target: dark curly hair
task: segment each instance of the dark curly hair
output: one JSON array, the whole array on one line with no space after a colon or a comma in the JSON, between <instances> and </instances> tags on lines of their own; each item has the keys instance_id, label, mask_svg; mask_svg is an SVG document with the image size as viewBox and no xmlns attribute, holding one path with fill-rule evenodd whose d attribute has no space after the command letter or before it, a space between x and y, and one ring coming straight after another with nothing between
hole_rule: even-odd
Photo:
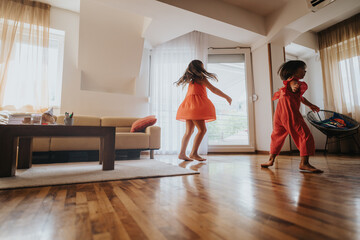
<instances>
[{"instance_id":1,"label":"dark curly hair","mask_svg":"<svg viewBox=\"0 0 360 240\"><path fill-rule=\"evenodd\" d=\"M299 68L306 68L306 63L300 60L291 60L284 63L279 67L278 74L282 80L286 80L294 76L296 72Z\"/></svg>"},{"instance_id":2,"label":"dark curly hair","mask_svg":"<svg viewBox=\"0 0 360 240\"><path fill-rule=\"evenodd\" d=\"M199 60L194 60L189 63L189 64L185 72L181 78L177 81L175 83L177 86L184 85L184 86L189 83L199 82L205 78L209 78L213 80L218 81L216 74L210 73L205 70L203 66L203 63Z\"/></svg>"}]
</instances>

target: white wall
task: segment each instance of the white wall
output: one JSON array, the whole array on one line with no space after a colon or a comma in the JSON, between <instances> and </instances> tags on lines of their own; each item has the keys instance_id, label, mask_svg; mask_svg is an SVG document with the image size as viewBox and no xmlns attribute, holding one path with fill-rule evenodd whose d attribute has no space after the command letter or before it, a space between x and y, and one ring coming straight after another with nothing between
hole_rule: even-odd
<instances>
[{"instance_id":1,"label":"white wall","mask_svg":"<svg viewBox=\"0 0 360 240\"><path fill-rule=\"evenodd\" d=\"M283 82L277 72L278 72L279 67L284 63L284 58L285 60L284 54L283 45L278 44L274 43L271 43L271 64L272 70L273 86L273 90L272 97L282 86L283 88ZM282 151L290 151L291 149L290 144L290 137L288 136L285 140L284 144L282 148ZM278 102L278 100L274 102L274 109L275 111Z\"/></svg>"},{"instance_id":2,"label":"white wall","mask_svg":"<svg viewBox=\"0 0 360 240\"><path fill-rule=\"evenodd\" d=\"M227 23L250 31L258 34L265 35L266 31L263 17L229 3L225 1L211 0L184 0L180 1L176 0L158 0L158 1L166 3L201 15Z\"/></svg>"},{"instance_id":3,"label":"white wall","mask_svg":"<svg viewBox=\"0 0 360 240\"><path fill-rule=\"evenodd\" d=\"M282 86L283 88L283 82L277 72L279 68L284 62L283 46L277 44L271 43L271 60L272 68L273 88L273 94L278 91ZM277 101L274 102L274 107L276 107L277 103Z\"/></svg>"},{"instance_id":4,"label":"white wall","mask_svg":"<svg viewBox=\"0 0 360 240\"><path fill-rule=\"evenodd\" d=\"M81 5L79 35L79 59L78 66L81 70L81 89L86 90L113 93L118 93L134 95L136 82L139 72L144 44L144 39L142 36L145 18L142 16L108 6L98 1L92 0L82 0Z\"/></svg>"},{"instance_id":5,"label":"white wall","mask_svg":"<svg viewBox=\"0 0 360 240\"><path fill-rule=\"evenodd\" d=\"M254 51L252 53L253 75L255 92L258 96L258 100L254 102L255 112L256 150L263 151L270 151L270 140L272 129L272 121L271 100L272 96L269 75L270 77L269 67L268 52L267 45L262 45L264 46L258 48Z\"/></svg>"},{"instance_id":6,"label":"white wall","mask_svg":"<svg viewBox=\"0 0 360 240\"><path fill-rule=\"evenodd\" d=\"M240 46L242 47L246 47L248 46L237 42L236 42L219 37L212 35L208 34L208 45L209 47L218 48L228 48Z\"/></svg>"},{"instance_id":7,"label":"white wall","mask_svg":"<svg viewBox=\"0 0 360 240\"><path fill-rule=\"evenodd\" d=\"M304 79L307 83L309 88L304 95L310 102L316 105L321 109L324 109L323 85L323 84L321 63L318 55L313 55L313 56L304 60L307 65L307 71L306 75ZM316 149L324 149L326 139L325 135L318 130L309 123L308 124L315 140L315 145ZM306 113L311 110L306 106Z\"/></svg>"},{"instance_id":8,"label":"white wall","mask_svg":"<svg viewBox=\"0 0 360 240\"><path fill-rule=\"evenodd\" d=\"M63 74L62 95L60 112L63 113L66 111L76 114L86 115L105 116L141 117L148 115L149 111L148 102L148 75L145 68L144 73L140 73L139 78L136 82L136 93L133 95L129 95L114 93L98 92L81 90L81 73L77 66L78 59L79 31L79 14L72 12L56 8L51 8L51 14L50 27L65 31L65 44L64 57ZM148 58L149 51L144 49L143 59ZM144 62L143 66L146 66L146 62Z\"/></svg>"},{"instance_id":9,"label":"white wall","mask_svg":"<svg viewBox=\"0 0 360 240\"><path fill-rule=\"evenodd\" d=\"M309 31L302 34L293 41L293 43L303 46L308 48L313 49L317 51L319 48L317 34L314 32Z\"/></svg>"},{"instance_id":10,"label":"white wall","mask_svg":"<svg viewBox=\"0 0 360 240\"><path fill-rule=\"evenodd\" d=\"M305 79L308 84L309 88L305 96L307 96L309 101L323 109L324 107L323 82L322 75L322 70L321 65L320 58L318 54L317 54L309 58L303 60L307 63L307 72L305 78Z\"/></svg>"}]
</instances>

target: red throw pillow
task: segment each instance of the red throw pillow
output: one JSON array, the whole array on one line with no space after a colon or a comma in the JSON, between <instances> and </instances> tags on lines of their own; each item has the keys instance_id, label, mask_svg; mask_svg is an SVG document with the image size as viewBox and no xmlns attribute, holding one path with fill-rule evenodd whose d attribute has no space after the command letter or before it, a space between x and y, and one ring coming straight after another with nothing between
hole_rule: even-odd
<instances>
[{"instance_id":1,"label":"red throw pillow","mask_svg":"<svg viewBox=\"0 0 360 240\"><path fill-rule=\"evenodd\" d=\"M141 132L145 130L147 128L145 127L151 126L155 124L157 120L154 115L152 115L136 120L132 125L130 133L131 132Z\"/></svg>"}]
</instances>

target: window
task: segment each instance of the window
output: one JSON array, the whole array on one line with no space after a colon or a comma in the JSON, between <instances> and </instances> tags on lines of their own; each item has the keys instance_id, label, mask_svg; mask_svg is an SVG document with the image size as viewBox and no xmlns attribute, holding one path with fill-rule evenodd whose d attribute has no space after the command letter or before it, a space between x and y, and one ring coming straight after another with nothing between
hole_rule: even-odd
<instances>
[{"instance_id":1,"label":"window","mask_svg":"<svg viewBox=\"0 0 360 240\"><path fill-rule=\"evenodd\" d=\"M211 72L216 73L220 82L212 83L233 98L232 107L223 99L213 94L209 94L209 97L215 105L218 120L208 124L209 128L209 145L249 145L248 130L248 118L247 101L245 65L244 55L238 54L227 55L223 54L210 54L208 60L208 71Z\"/></svg>"},{"instance_id":2,"label":"window","mask_svg":"<svg viewBox=\"0 0 360 240\"><path fill-rule=\"evenodd\" d=\"M217 120L208 124L208 146L210 152L247 152L254 151L254 126L253 103L249 96L251 96L253 91L251 67L250 54L250 49L245 49L238 48L234 49L209 49L207 70L217 74L219 81L217 82L213 81L212 84L220 89L230 96L233 100L231 106L223 99L210 92L208 96L215 106L216 112Z\"/></svg>"},{"instance_id":3,"label":"window","mask_svg":"<svg viewBox=\"0 0 360 240\"><path fill-rule=\"evenodd\" d=\"M360 106L360 70L358 66L360 65L360 56L357 56L350 58L340 61L339 64L340 73L342 81L342 85L344 94L343 94L347 108L347 112L352 112L351 106ZM358 90L356 91L353 90Z\"/></svg>"},{"instance_id":4,"label":"window","mask_svg":"<svg viewBox=\"0 0 360 240\"><path fill-rule=\"evenodd\" d=\"M44 98L48 98L47 101L51 107L56 109L60 107L61 101L62 78L63 66L64 42L65 32L53 29L50 29L49 34L49 43L48 56L47 58L37 57L36 56L42 55L46 49L40 47L36 47L28 42L19 41L20 37L26 37L29 28L29 24L24 24L24 28L28 30L23 32L23 36L21 36L18 30L15 40L8 67L6 84L4 94L3 105L13 105L18 109L26 105L30 105L35 106L39 105L38 90L43 83L39 80L45 70L48 92Z\"/></svg>"}]
</instances>

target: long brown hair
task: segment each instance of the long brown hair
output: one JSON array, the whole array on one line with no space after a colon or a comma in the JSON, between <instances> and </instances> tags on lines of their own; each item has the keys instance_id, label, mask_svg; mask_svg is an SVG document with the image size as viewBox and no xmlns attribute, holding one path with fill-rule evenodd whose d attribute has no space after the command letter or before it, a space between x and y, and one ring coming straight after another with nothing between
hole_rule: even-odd
<instances>
[{"instance_id":1,"label":"long brown hair","mask_svg":"<svg viewBox=\"0 0 360 240\"><path fill-rule=\"evenodd\" d=\"M278 73L283 81L289 79L287 78L293 77L298 69L303 67L306 68L306 63L300 60L291 60L284 63L279 67L278 72Z\"/></svg>"},{"instance_id":2,"label":"long brown hair","mask_svg":"<svg viewBox=\"0 0 360 240\"><path fill-rule=\"evenodd\" d=\"M181 78L177 81L175 83L177 86L184 85L184 86L189 83L199 82L205 78L209 78L213 80L218 81L216 74L210 73L205 70L203 64L200 60L194 60L189 63L189 64L185 72Z\"/></svg>"}]
</instances>

